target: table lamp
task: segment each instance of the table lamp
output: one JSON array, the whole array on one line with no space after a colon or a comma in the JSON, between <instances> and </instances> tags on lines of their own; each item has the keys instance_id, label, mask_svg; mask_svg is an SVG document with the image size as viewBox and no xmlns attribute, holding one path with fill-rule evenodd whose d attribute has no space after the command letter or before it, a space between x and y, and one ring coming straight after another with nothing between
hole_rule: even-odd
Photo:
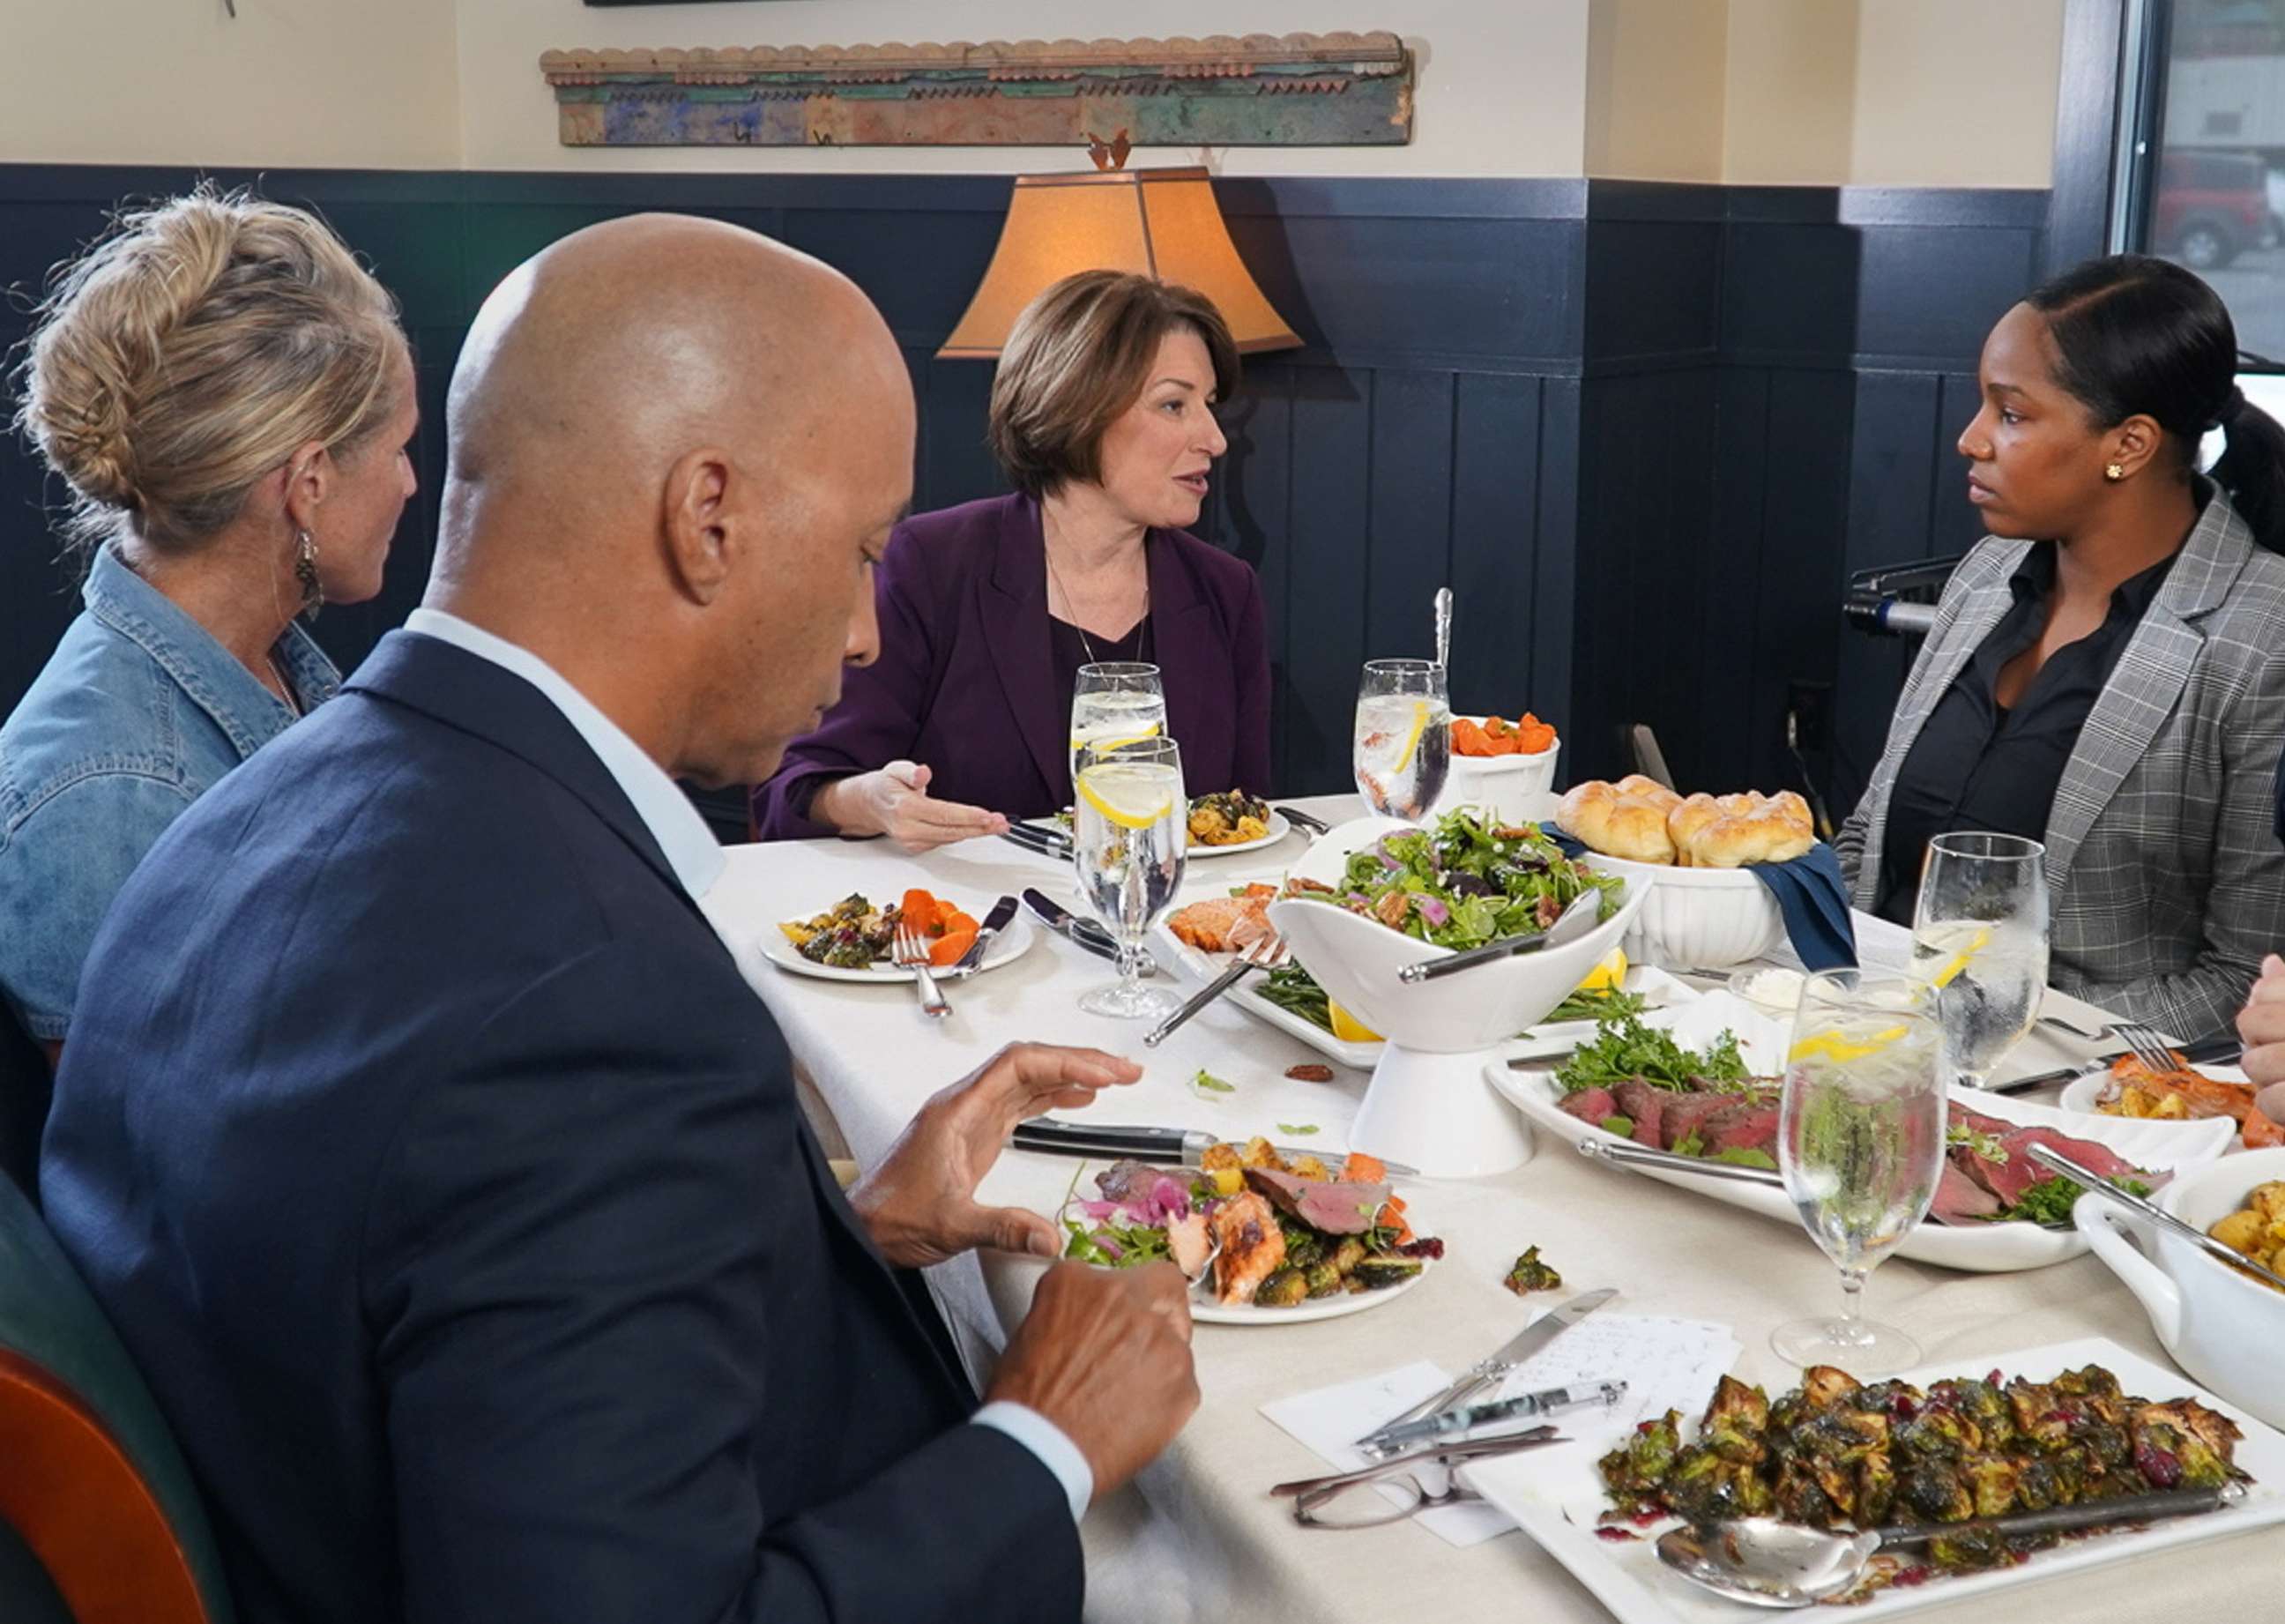
<instances>
[{"instance_id":1,"label":"table lamp","mask_svg":"<svg viewBox=\"0 0 2285 1624\"><path fill-rule=\"evenodd\" d=\"M1211 299L1227 323L1241 354L1292 348L1301 343L1252 280L1229 235L1203 166L1017 177L1009 208L993 257L970 304L938 354L940 357L997 357L1018 314L1041 292L1067 275L1090 269L1126 270L1189 287Z\"/></svg>"}]
</instances>

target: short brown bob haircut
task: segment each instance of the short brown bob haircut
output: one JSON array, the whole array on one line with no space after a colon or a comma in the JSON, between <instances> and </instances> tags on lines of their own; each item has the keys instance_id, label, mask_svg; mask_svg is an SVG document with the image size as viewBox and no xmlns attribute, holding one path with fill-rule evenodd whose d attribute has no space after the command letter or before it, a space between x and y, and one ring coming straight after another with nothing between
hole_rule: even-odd
<instances>
[{"instance_id":1,"label":"short brown bob haircut","mask_svg":"<svg viewBox=\"0 0 2285 1624\"><path fill-rule=\"evenodd\" d=\"M1100 478L1100 446L1109 427L1144 391L1161 342L1170 332L1188 327L1204 341L1211 359L1217 400L1229 401L1239 383L1238 353L1225 322L1210 300L1195 291L1138 274L1096 269L1071 275L1045 290L1018 316L998 364L989 406L988 443L1013 485L1037 498L1072 481L1093 482Z\"/></svg>"}]
</instances>

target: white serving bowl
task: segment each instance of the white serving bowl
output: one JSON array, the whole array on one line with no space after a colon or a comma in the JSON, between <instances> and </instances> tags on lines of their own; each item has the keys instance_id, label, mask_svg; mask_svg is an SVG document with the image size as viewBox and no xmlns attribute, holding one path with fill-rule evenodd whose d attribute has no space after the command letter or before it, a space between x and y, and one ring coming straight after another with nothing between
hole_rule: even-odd
<instances>
[{"instance_id":1,"label":"white serving bowl","mask_svg":"<svg viewBox=\"0 0 2285 1624\"><path fill-rule=\"evenodd\" d=\"M1387 1040L1349 1138L1354 1147L1412 1165L1431 1176L1474 1176L1506 1171L1529 1158L1532 1142L1521 1120L1482 1080L1483 1060L1512 1034L1544 1018L1619 942L1650 891L1629 880L1617 914L1574 942L1475 968L1448 977L1408 985L1397 977L1403 966L1451 953L1323 902L1287 898L1271 904L1269 920L1330 996ZM1339 887L1350 854L1414 826L1395 819L1367 818L1344 824L1320 837L1290 875Z\"/></svg>"},{"instance_id":2,"label":"white serving bowl","mask_svg":"<svg viewBox=\"0 0 2285 1624\"><path fill-rule=\"evenodd\" d=\"M1451 753L1446 786L1433 807L1438 814L1465 805L1480 806L1503 824L1518 825L1553 816L1552 789L1560 748L1559 740L1538 754L1477 757ZM1480 724L1488 718L1479 717L1466 718Z\"/></svg>"},{"instance_id":3,"label":"white serving bowl","mask_svg":"<svg viewBox=\"0 0 2285 1624\"><path fill-rule=\"evenodd\" d=\"M2273 1426L2285 1427L2285 1368L2278 1355L2285 1342L2285 1295L2226 1267L2179 1236L2158 1229L2109 1202L2090 1196L2074 1207L2075 1222L2093 1249L2140 1301L2167 1353L2193 1377ZM2285 1147L2226 1156L2175 1178L2155 1198L2159 1207L2203 1232L2240 1206L2258 1184L2285 1179Z\"/></svg>"},{"instance_id":4,"label":"white serving bowl","mask_svg":"<svg viewBox=\"0 0 2285 1624\"><path fill-rule=\"evenodd\" d=\"M1629 958L1668 969L1726 969L1763 956L1785 940L1784 917L1772 894L1748 869L1684 867L1632 861L1589 851L1582 859L1590 868L1621 876L1651 892L1624 944Z\"/></svg>"}]
</instances>

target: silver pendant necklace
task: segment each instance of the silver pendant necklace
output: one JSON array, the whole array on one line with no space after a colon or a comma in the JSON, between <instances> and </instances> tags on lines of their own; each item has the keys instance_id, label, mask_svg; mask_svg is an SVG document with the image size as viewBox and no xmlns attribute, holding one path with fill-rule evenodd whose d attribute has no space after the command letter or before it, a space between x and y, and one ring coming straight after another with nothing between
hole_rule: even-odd
<instances>
[{"instance_id":1,"label":"silver pendant necklace","mask_svg":"<svg viewBox=\"0 0 2285 1624\"><path fill-rule=\"evenodd\" d=\"M1090 638L1080 618L1076 603L1056 567L1051 550L1046 545L1043 537L1043 551L1048 573L1056 588L1064 598L1066 609L1072 616L1068 624L1078 632L1088 664L1099 663ZM1146 565L1141 620L1142 635L1137 646L1137 658L1141 659L1147 652L1150 640L1150 589Z\"/></svg>"}]
</instances>

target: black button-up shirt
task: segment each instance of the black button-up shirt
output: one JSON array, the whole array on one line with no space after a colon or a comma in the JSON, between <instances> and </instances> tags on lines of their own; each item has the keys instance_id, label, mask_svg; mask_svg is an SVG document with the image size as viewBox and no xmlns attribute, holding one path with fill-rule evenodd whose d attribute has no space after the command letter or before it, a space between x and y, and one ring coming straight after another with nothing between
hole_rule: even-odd
<instances>
[{"instance_id":1,"label":"black button-up shirt","mask_svg":"<svg viewBox=\"0 0 2285 1624\"><path fill-rule=\"evenodd\" d=\"M2055 543L2034 545L2009 579L2014 602L1936 704L1900 770L1889 805L1876 913L1907 927L1912 921L1927 843L1936 835L1962 830L1991 831L2043 840L2053 797L2085 722L2171 566L2171 556L2117 586L2103 624L2087 636L2054 650L2010 710L1998 704L1995 689L2002 668L2042 636L2055 586Z\"/></svg>"}]
</instances>

